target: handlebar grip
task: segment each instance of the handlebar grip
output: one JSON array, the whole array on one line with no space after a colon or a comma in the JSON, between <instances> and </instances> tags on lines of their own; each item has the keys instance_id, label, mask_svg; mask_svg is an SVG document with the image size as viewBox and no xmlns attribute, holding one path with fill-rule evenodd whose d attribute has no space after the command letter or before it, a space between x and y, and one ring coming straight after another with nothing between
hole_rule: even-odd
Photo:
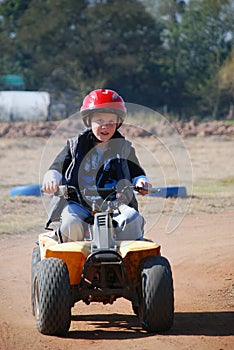
<instances>
[{"instance_id":1,"label":"handlebar grip","mask_svg":"<svg viewBox=\"0 0 234 350\"><path fill-rule=\"evenodd\" d=\"M149 193L156 193L161 191L161 190L160 188L146 187L134 187L134 191L135 190L138 192L143 191L147 191Z\"/></svg>"}]
</instances>

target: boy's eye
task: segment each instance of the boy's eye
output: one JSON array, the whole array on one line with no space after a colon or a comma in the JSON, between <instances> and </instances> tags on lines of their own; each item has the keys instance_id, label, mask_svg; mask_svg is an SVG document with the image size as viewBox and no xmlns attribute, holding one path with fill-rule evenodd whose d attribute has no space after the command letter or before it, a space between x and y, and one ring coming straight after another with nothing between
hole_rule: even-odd
<instances>
[{"instance_id":1,"label":"boy's eye","mask_svg":"<svg viewBox=\"0 0 234 350\"><path fill-rule=\"evenodd\" d=\"M93 122L99 125L103 125L107 124L111 125L116 124L116 121L115 120L111 120L97 119L98 120L93 120Z\"/></svg>"}]
</instances>

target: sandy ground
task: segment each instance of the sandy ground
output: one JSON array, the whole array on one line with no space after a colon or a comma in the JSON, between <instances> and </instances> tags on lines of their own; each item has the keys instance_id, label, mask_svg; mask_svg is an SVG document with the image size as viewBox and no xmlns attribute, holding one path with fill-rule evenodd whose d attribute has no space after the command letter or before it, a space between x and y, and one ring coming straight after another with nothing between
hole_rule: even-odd
<instances>
[{"instance_id":1,"label":"sandy ground","mask_svg":"<svg viewBox=\"0 0 234 350\"><path fill-rule=\"evenodd\" d=\"M81 302L76 304L72 311L72 323L67 338L60 338L41 335L36 329L34 319L31 313L30 294L31 253L44 218L41 211L41 201L36 199L10 198L8 194L12 185L38 182L38 169L35 165L40 158L45 141L37 139L32 141L26 139L12 140L0 139L1 178L1 225L5 220L9 224L9 217L13 220L12 212L18 212L17 229L12 230L15 234L10 235L8 231L10 226L6 226L0 237L1 254L0 259L0 350L47 349L53 350L92 349L121 349L200 350L230 350L234 348L234 307L233 303L234 291L233 281L234 265L233 247L234 243L234 211L232 178L234 173L233 155L234 139L215 140L217 139L187 139L187 146L193 166L193 186L198 190L190 198L190 206L181 216L178 224L171 234L164 233L170 218L170 209L174 210L174 214L178 215L179 211L174 209L174 200L167 200L154 226L149 229L148 235L162 245L162 254L170 260L172 267L175 291L175 320L172 329L165 334L148 334L141 330L137 317L133 315L130 302L120 299L112 305L92 304L88 306ZM38 217L27 231L19 209ZM172 178L169 164L165 164L165 173ZM218 193L215 183L226 187ZM28 159L30 159L30 171L25 177ZM202 191L207 186L213 193ZM155 149L151 143L151 152ZM160 145L155 148L160 151ZM31 206L31 212L27 207Z\"/></svg>"}]
</instances>

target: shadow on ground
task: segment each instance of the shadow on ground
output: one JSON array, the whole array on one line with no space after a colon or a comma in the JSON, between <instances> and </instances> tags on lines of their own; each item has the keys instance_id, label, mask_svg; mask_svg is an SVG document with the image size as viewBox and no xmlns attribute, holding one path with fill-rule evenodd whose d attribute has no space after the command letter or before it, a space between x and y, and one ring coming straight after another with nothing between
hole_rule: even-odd
<instances>
[{"instance_id":1,"label":"shadow on ground","mask_svg":"<svg viewBox=\"0 0 234 350\"><path fill-rule=\"evenodd\" d=\"M98 339L131 339L147 337L156 335L153 333L148 333L142 330L139 319L135 315L117 314L97 314L95 315L76 315L72 316L73 328L78 328L70 331L67 336L68 338L97 340ZM194 335L213 336L227 336L234 335L234 312L222 312L179 312L175 313L173 328L167 332L163 333L165 335L172 335L176 336L185 335L190 336ZM86 322L88 326L85 330L82 330L82 322Z\"/></svg>"}]
</instances>

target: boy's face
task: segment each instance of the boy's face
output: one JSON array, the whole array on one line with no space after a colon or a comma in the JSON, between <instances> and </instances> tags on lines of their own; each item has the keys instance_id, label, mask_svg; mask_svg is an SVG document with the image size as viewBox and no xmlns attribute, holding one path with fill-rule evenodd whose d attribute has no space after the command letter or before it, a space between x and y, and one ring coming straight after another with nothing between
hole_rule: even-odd
<instances>
[{"instance_id":1,"label":"boy's face","mask_svg":"<svg viewBox=\"0 0 234 350\"><path fill-rule=\"evenodd\" d=\"M114 134L115 133L118 122L118 118L116 114L110 113L95 112L92 114L91 121L91 126L93 133L96 137L96 138L102 142L106 142L111 139L111 138Z\"/></svg>"}]
</instances>

